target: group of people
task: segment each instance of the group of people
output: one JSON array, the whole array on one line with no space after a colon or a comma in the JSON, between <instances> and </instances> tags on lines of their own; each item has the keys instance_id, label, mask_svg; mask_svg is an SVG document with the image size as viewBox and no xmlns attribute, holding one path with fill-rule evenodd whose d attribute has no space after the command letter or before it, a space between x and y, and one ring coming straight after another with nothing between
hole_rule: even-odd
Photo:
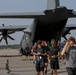
<instances>
[{"instance_id":1,"label":"group of people","mask_svg":"<svg viewBox=\"0 0 76 75\"><path fill-rule=\"evenodd\" d=\"M60 55L60 51L59 47L58 47L55 39L52 39L51 42L51 47L50 48L48 47L46 42L44 41L38 40L37 45L36 42L33 49L34 61L36 61L35 66L36 64L36 67L37 75L41 75L39 74L44 75L44 67L46 69L45 72L46 73L47 73L47 69L48 63L49 61L51 68L51 75L53 75L53 73L56 75L57 75L57 69L59 69L59 65L58 58Z\"/></svg>"},{"instance_id":2,"label":"group of people","mask_svg":"<svg viewBox=\"0 0 76 75\"><path fill-rule=\"evenodd\" d=\"M46 74L47 72L48 63L50 63L51 70L50 71L51 75L54 75L52 74L57 75L57 69L59 69L59 61L58 57L63 56L65 55L66 63L66 68L68 75L76 75L76 53L75 38L74 37L70 37L66 43L65 44L63 48L62 49L61 51L60 48L57 44L56 40L54 39L52 39L50 45L51 45L49 48L46 42L44 41L38 40L37 43L36 42L32 48L32 51L34 58L35 65L37 73L37 75L44 75L44 69L46 69L45 72Z\"/></svg>"}]
</instances>

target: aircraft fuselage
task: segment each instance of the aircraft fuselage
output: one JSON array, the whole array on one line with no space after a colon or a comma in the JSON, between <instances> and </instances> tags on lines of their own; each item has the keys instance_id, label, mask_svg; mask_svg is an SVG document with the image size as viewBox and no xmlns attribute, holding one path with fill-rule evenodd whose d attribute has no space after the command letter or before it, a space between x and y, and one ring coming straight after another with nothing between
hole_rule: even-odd
<instances>
[{"instance_id":1,"label":"aircraft fuselage","mask_svg":"<svg viewBox=\"0 0 76 75\"><path fill-rule=\"evenodd\" d=\"M33 24L32 24L30 29L32 34L30 34L32 35L26 34L29 35L30 39L29 37L30 42L28 42L26 43L28 44L30 45L31 42L31 46L34 45L32 44L38 40L42 40L49 41L50 43L51 39L56 39L57 41L57 43L60 38L62 34L62 32L65 26L68 19L68 12L66 8L65 7L61 8L58 8L55 10L47 10L43 13L47 14L45 16L41 16L38 18L36 18L33 22ZM25 44L26 42L26 41L25 39Z\"/></svg>"},{"instance_id":2,"label":"aircraft fuselage","mask_svg":"<svg viewBox=\"0 0 76 75\"><path fill-rule=\"evenodd\" d=\"M68 13L66 8L59 8L55 10L50 11L52 10L47 10L46 9L45 14L48 14L43 17L39 17L41 18L36 19L37 23L36 28L34 39L34 41L36 41L40 39L42 40L51 41L51 39L56 39L58 41L61 35L62 31L64 28L66 24L68 17Z\"/></svg>"}]
</instances>

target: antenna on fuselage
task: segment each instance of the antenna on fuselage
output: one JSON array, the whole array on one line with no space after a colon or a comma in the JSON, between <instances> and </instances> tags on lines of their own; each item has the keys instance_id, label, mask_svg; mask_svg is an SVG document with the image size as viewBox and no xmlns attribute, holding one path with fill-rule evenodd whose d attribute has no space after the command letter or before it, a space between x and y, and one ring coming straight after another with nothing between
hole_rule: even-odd
<instances>
[{"instance_id":1,"label":"antenna on fuselage","mask_svg":"<svg viewBox=\"0 0 76 75\"><path fill-rule=\"evenodd\" d=\"M60 3L59 0L47 0L47 9L49 10L50 9L54 9L58 7L59 5L60 7Z\"/></svg>"},{"instance_id":2,"label":"antenna on fuselage","mask_svg":"<svg viewBox=\"0 0 76 75\"><path fill-rule=\"evenodd\" d=\"M5 23L1 22L2 26L4 26L4 24Z\"/></svg>"}]
</instances>

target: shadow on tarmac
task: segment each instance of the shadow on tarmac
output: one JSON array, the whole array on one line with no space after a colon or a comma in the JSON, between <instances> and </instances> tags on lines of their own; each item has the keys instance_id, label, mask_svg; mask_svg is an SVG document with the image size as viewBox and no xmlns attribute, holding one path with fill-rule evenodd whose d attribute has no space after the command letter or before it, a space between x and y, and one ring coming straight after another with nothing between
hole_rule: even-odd
<instances>
[{"instance_id":1,"label":"shadow on tarmac","mask_svg":"<svg viewBox=\"0 0 76 75\"><path fill-rule=\"evenodd\" d=\"M59 73L65 73L67 71L58 71L60 72L56 72ZM50 74L49 72L48 74Z\"/></svg>"},{"instance_id":2,"label":"shadow on tarmac","mask_svg":"<svg viewBox=\"0 0 76 75\"><path fill-rule=\"evenodd\" d=\"M56 72L59 73L63 73L67 71L58 71L60 72Z\"/></svg>"},{"instance_id":3,"label":"shadow on tarmac","mask_svg":"<svg viewBox=\"0 0 76 75\"><path fill-rule=\"evenodd\" d=\"M15 75L19 75L21 74L10 73L7 74Z\"/></svg>"},{"instance_id":4,"label":"shadow on tarmac","mask_svg":"<svg viewBox=\"0 0 76 75\"><path fill-rule=\"evenodd\" d=\"M30 72L35 71L37 70L13 70L10 72Z\"/></svg>"}]
</instances>

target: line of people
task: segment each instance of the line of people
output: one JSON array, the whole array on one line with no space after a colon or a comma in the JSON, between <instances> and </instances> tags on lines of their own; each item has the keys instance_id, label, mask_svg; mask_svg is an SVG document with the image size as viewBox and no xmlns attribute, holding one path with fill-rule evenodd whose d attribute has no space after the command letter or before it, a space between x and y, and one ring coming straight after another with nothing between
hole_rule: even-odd
<instances>
[{"instance_id":1,"label":"line of people","mask_svg":"<svg viewBox=\"0 0 76 75\"><path fill-rule=\"evenodd\" d=\"M51 75L54 75L52 74L57 75L57 69L59 69L59 59L57 59L61 56L65 55L66 63L66 68L68 75L76 75L76 46L74 45L75 43L75 38L74 37L70 37L66 43L63 49L62 50L61 52L59 45L58 47L57 43L55 39L52 39L50 44L52 45L49 47L48 47L46 42L44 41L38 40L37 44L36 42L32 49L33 54L34 58L33 62L35 62L36 72L37 70L37 75L44 75L44 70L45 68L45 73L47 73L48 61L50 64L51 70L50 71Z\"/></svg>"}]
</instances>

